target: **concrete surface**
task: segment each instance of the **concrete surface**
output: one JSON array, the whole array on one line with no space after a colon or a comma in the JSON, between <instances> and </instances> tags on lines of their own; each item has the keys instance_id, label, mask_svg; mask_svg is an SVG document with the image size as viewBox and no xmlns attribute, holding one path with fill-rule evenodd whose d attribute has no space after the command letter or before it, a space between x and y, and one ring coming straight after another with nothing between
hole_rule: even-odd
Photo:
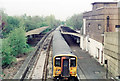
<instances>
[{"instance_id":1,"label":"concrete surface","mask_svg":"<svg viewBox=\"0 0 120 81\"><path fill-rule=\"evenodd\" d=\"M45 51L43 51L40 56L37 63L32 75L32 79L42 79L44 66L46 55L47 54L43 52Z\"/></svg>"},{"instance_id":2,"label":"concrete surface","mask_svg":"<svg viewBox=\"0 0 120 81\"><path fill-rule=\"evenodd\" d=\"M76 43L72 40L74 39L71 39L67 36L63 35L66 36L64 37L68 39L66 40L70 46L73 51L76 56L77 54L78 60L78 72L80 79L105 79L106 77L106 72L105 68L100 65L92 56L89 56L91 55L86 52L80 49L79 45L75 44Z\"/></svg>"}]
</instances>

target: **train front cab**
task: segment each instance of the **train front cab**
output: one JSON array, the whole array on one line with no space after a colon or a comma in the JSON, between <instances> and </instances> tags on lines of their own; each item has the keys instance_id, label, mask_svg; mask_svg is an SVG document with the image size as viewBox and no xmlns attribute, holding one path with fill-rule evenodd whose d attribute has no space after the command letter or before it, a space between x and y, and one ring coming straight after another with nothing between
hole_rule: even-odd
<instances>
[{"instance_id":1,"label":"train front cab","mask_svg":"<svg viewBox=\"0 0 120 81\"><path fill-rule=\"evenodd\" d=\"M72 77L74 78L75 77L76 79L77 75L77 57L74 55L58 55L60 56L55 56L53 59L53 77L56 79L68 79Z\"/></svg>"}]
</instances>

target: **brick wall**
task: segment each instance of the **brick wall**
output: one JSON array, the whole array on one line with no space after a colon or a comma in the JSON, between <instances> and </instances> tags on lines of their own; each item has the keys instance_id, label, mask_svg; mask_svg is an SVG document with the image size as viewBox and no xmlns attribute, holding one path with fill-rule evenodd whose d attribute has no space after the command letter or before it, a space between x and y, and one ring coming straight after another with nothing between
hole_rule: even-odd
<instances>
[{"instance_id":1,"label":"brick wall","mask_svg":"<svg viewBox=\"0 0 120 81\"><path fill-rule=\"evenodd\" d=\"M103 36L100 35L103 34L106 30L107 32L107 17L108 15L110 19L109 20L109 32L115 32L116 30L115 31L115 26L118 25L118 11L117 4L115 3L111 4L107 4L110 6L106 6L102 3L103 4L96 3L98 4L93 4L93 8L94 7L97 9L91 10L93 11L86 12L83 14L83 18L86 19L86 34L90 36L89 37L99 42L103 43ZM99 26L100 24L101 28L99 30ZM97 8L96 7L97 5Z\"/></svg>"},{"instance_id":2,"label":"brick wall","mask_svg":"<svg viewBox=\"0 0 120 81\"><path fill-rule=\"evenodd\" d=\"M116 7L117 6L117 2L95 2L91 4L93 5L93 9L94 10L104 7Z\"/></svg>"}]
</instances>

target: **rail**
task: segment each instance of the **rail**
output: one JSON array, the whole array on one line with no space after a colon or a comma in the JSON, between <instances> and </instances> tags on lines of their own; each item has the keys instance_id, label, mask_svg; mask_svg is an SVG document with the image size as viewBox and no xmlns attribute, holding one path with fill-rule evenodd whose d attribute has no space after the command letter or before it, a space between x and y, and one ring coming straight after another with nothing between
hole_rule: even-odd
<instances>
[{"instance_id":1,"label":"rail","mask_svg":"<svg viewBox=\"0 0 120 81\"><path fill-rule=\"evenodd\" d=\"M20 67L19 71L16 74L13 79L18 79L19 81L23 81L28 71L29 71L30 68L30 65L31 65L31 61L34 63L33 60L34 59L34 61L36 60L35 55L37 57L38 54L37 53L40 49L42 47L42 45L45 40L49 34L55 30L54 29L47 33L37 44L35 47L35 50L30 53L29 56L26 59L21 67ZM35 59L34 58L35 58Z\"/></svg>"},{"instance_id":2,"label":"rail","mask_svg":"<svg viewBox=\"0 0 120 81\"><path fill-rule=\"evenodd\" d=\"M44 68L43 72L42 81L46 81L47 75L47 71L48 61L50 48L52 41L53 35L52 37L49 44L47 48L47 52L45 61Z\"/></svg>"}]
</instances>

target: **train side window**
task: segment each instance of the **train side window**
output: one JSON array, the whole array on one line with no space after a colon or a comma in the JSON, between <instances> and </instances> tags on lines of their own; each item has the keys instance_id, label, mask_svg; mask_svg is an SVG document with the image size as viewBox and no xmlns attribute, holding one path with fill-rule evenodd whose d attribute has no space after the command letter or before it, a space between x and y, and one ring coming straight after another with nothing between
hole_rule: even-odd
<instances>
[{"instance_id":1,"label":"train side window","mask_svg":"<svg viewBox=\"0 0 120 81\"><path fill-rule=\"evenodd\" d=\"M57 67L61 67L61 62L60 58L56 58L55 61L55 66Z\"/></svg>"},{"instance_id":2,"label":"train side window","mask_svg":"<svg viewBox=\"0 0 120 81\"><path fill-rule=\"evenodd\" d=\"M76 60L75 59L71 59L70 67L76 67Z\"/></svg>"}]
</instances>

